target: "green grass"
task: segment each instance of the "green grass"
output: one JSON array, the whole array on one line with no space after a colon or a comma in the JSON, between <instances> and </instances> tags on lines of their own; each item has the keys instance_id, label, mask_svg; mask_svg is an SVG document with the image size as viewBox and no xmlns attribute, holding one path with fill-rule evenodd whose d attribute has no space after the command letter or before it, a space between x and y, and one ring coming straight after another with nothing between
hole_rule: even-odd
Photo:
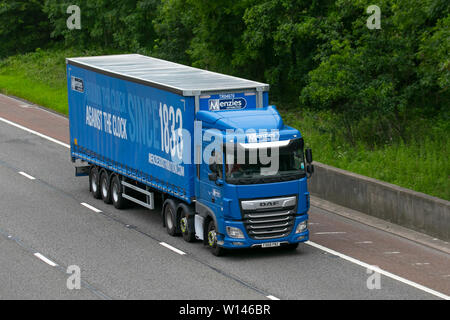
<instances>
[{"instance_id":1,"label":"green grass","mask_svg":"<svg viewBox=\"0 0 450 320\"><path fill-rule=\"evenodd\" d=\"M54 110L63 114L68 114L68 107L65 58L90 55L96 55L112 53L115 52L110 50L106 51L97 49L85 50L63 49L56 48L45 50L38 49L34 52L10 57L0 61L0 92L22 98L34 103Z\"/></svg>"},{"instance_id":2,"label":"green grass","mask_svg":"<svg viewBox=\"0 0 450 320\"><path fill-rule=\"evenodd\" d=\"M286 123L299 129L304 137L307 144L313 149L314 159L320 162L336 167L384 181L448 200L450 199L450 164L449 160L450 142L448 135L450 131L450 122L439 122L425 121L421 123L428 126L419 132L427 132L426 136L417 136L407 143L398 142L370 148L360 141L355 147L350 145L341 138L333 136L327 128L329 127L329 114L325 112L297 112L282 110L281 112Z\"/></svg>"},{"instance_id":3,"label":"green grass","mask_svg":"<svg viewBox=\"0 0 450 320\"><path fill-rule=\"evenodd\" d=\"M54 51L47 52L39 51L34 53L18 56L14 56L0 62L0 89L2 93L16 96L57 111L61 113L67 114L67 92L65 78L65 63L62 51L52 52Z\"/></svg>"},{"instance_id":4,"label":"green grass","mask_svg":"<svg viewBox=\"0 0 450 320\"><path fill-rule=\"evenodd\" d=\"M287 110L280 108L280 112L287 124L299 129L304 137L307 145L313 148L314 159L323 163L445 199L450 201L450 168L449 161L450 141L448 137L450 130L450 124L448 120L435 122L428 120L421 120L420 124L410 129L418 131L408 143L397 142L374 147L370 147L359 141L356 146L346 143L344 139L332 134L330 128L333 124L331 114L326 112L299 111ZM54 49L50 50L37 50L37 52L10 57L0 62L0 91L7 94L13 95L54 110L64 114L68 112L65 66L65 58L69 57L113 53L100 50L78 51L67 49Z\"/></svg>"}]
</instances>

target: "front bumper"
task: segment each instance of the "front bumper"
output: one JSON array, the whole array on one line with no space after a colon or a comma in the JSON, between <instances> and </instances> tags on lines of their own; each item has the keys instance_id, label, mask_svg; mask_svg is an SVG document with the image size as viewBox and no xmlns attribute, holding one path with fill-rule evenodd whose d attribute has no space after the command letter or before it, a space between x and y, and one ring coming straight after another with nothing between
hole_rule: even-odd
<instances>
[{"instance_id":1,"label":"front bumper","mask_svg":"<svg viewBox=\"0 0 450 320\"><path fill-rule=\"evenodd\" d=\"M309 230L307 229L300 233L295 233L298 224L308 219L308 215L306 214L300 216L296 216L294 226L290 234L287 236L279 238L274 238L262 240L256 240L249 237L247 233L243 221L230 221L226 220L223 229L227 226L238 228L243 232L245 238L233 238L229 237L225 231L221 233L218 237L218 244L223 247L229 249L234 249L256 247L261 247L263 243L271 243L278 242L282 244L290 244L303 242L308 241L309 237Z\"/></svg>"}]
</instances>

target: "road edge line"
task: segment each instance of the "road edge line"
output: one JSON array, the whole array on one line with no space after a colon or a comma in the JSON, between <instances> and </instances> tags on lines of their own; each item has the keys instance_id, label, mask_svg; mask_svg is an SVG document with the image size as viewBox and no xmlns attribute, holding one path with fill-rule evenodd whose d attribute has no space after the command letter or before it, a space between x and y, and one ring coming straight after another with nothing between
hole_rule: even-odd
<instances>
[{"instance_id":1,"label":"road edge line","mask_svg":"<svg viewBox=\"0 0 450 320\"><path fill-rule=\"evenodd\" d=\"M307 241L304 243L333 255L337 256L345 260L381 274L390 278L398 281L425 292L433 295L445 300L450 300L450 296L444 294L409 280L396 275L382 269L356 259L336 251L323 246L311 241Z\"/></svg>"},{"instance_id":2,"label":"road edge line","mask_svg":"<svg viewBox=\"0 0 450 320\"><path fill-rule=\"evenodd\" d=\"M40 137L50 141L67 148L70 148L70 145L67 144L55 139L45 135L33 130L13 122L4 118L0 117L0 121L4 122L11 125L28 132L36 135Z\"/></svg>"}]
</instances>

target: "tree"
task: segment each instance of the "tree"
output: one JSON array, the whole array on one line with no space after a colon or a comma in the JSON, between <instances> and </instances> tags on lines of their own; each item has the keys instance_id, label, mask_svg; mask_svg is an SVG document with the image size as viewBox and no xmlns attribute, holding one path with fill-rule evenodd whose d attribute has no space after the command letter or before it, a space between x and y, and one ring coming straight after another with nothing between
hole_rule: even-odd
<instances>
[{"instance_id":1,"label":"tree","mask_svg":"<svg viewBox=\"0 0 450 320\"><path fill-rule=\"evenodd\" d=\"M38 47L46 44L50 39L50 25L47 19L46 15L43 11L42 1L36 0L0 0L0 58L13 54L22 53L33 50Z\"/></svg>"},{"instance_id":2,"label":"tree","mask_svg":"<svg viewBox=\"0 0 450 320\"><path fill-rule=\"evenodd\" d=\"M323 43L322 36L320 32L323 26L324 18L332 5L332 1L321 1L299 0L292 1L282 0L272 0L268 1L261 1L246 9L243 19L246 27L242 39L242 49L236 52L234 56L234 63L254 78L272 84L272 97L279 101L286 102L294 100L299 96L301 89L306 83L306 76L308 72L315 68L316 64L313 59L317 52L318 46Z\"/></svg>"},{"instance_id":3,"label":"tree","mask_svg":"<svg viewBox=\"0 0 450 320\"><path fill-rule=\"evenodd\" d=\"M448 90L437 90L439 85L445 89L445 79L448 75L448 34L445 24L446 19L436 24L447 12L433 10L440 1L404 0L395 1L391 0L380 1L382 28L378 30L369 30L366 26L365 8L369 5L368 1L341 0L336 2L336 6L327 18L327 25L336 26L334 34L326 31L332 28L323 28L323 37L327 41L319 48L316 58L319 63L318 67L309 73L307 84L301 91L300 103L308 108L332 110L343 128L348 141L354 143L361 140L374 144L383 144L399 137L404 140L408 139L407 122L420 115L428 117L438 114L443 105L448 107Z\"/></svg>"},{"instance_id":4,"label":"tree","mask_svg":"<svg viewBox=\"0 0 450 320\"><path fill-rule=\"evenodd\" d=\"M96 46L105 48L112 48L123 50L137 51L152 48L155 35L152 22L156 15L156 9L160 1L156 0L79 0L77 5L81 8L81 30L70 30L67 28L66 21L69 16L66 11L73 1L65 0L46 0L44 8L52 24L53 28L52 37L56 39L62 39L69 45L80 47Z\"/></svg>"}]
</instances>

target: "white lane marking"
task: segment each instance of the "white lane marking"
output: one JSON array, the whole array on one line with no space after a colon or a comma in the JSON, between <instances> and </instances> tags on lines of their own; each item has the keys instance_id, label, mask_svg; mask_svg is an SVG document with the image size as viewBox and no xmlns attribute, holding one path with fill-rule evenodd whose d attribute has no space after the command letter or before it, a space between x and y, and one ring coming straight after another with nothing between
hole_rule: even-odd
<instances>
[{"instance_id":1,"label":"white lane marking","mask_svg":"<svg viewBox=\"0 0 450 320\"><path fill-rule=\"evenodd\" d=\"M423 291L431 294L446 300L450 300L450 296L441 293L421 285L388 272L378 268L374 270L373 266L358 260L342 254L332 250L310 241L305 242L305 243L321 250L332 254L340 257L348 261L366 268L369 268L386 276L411 286ZM44 135L33 130L27 128L5 119L0 116L0 120L6 123L36 135L70 149L70 145L66 144L55 139ZM160 244L165 246L172 250L175 249L175 250L183 253L179 254L186 254L181 251L166 244L160 243ZM445 242L446 244L449 242Z\"/></svg>"},{"instance_id":2,"label":"white lane marking","mask_svg":"<svg viewBox=\"0 0 450 320\"><path fill-rule=\"evenodd\" d=\"M382 269L363 262L356 259L343 254L310 241L304 242L311 246L334 255L370 270L372 270L390 278L398 281L430 294L446 300L450 300L450 296L444 294L431 289L419 284L396 275Z\"/></svg>"},{"instance_id":3,"label":"white lane marking","mask_svg":"<svg viewBox=\"0 0 450 320\"><path fill-rule=\"evenodd\" d=\"M313 234L318 235L326 235L341 234L346 234L346 232L317 232Z\"/></svg>"},{"instance_id":4,"label":"white lane marking","mask_svg":"<svg viewBox=\"0 0 450 320\"><path fill-rule=\"evenodd\" d=\"M272 295L269 295L265 297L269 298L267 299L274 300L280 300L280 299Z\"/></svg>"},{"instance_id":5,"label":"white lane marking","mask_svg":"<svg viewBox=\"0 0 450 320\"><path fill-rule=\"evenodd\" d=\"M25 127L0 117L0 121L2 121L6 123L11 125L28 132L36 135L40 137L48 140L55 143L70 149L70 145L67 144L55 139L48 136L42 134L33 130L29 129Z\"/></svg>"},{"instance_id":6,"label":"white lane marking","mask_svg":"<svg viewBox=\"0 0 450 320\"><path fill-rule=\"evenodd\" d=\"M384 252L384 254L389 254L387 255L394 254L400 254L400 252L396 251L386 251L388 252Z\"/></svg>"},{"instance_id":7,"label":"white lane marking","mask_svg":"<svg viewBox=\"0 0 450 320\"><path fill-rule=\"evenodd\" d=\"M370 241L362 241L358 242L355 242L355 244L371 244L374 242Z\"/></svg>"},{"instance_id":8,"label":"white lane marking","mask_svg":"<svg viewBox=\"0 0 450 320\"><path fill-rule=\"evenodd\" d=\"M18 173L27 178L31 180L35 180L36 179L32 176L24 172L18 172Z\"/></svg>"},{"instance_id":9,"label":"white lane marking","mask_svg":"<svg viewBox=\"0 0 450 320\"><path fill-rule=\"evenodd\" d=\"M161 245L181 255L185 255L186 253L168 244L164 242L160 242L160 246Z\"/></svg>"},{"instance_id":10,"label":"white lane marking","mask_svg":"<svg viewBox=\"0 0 450 320\"><path fill-rule=\"evenodd\" d=\"M41 254L39 253L34 253L34 257L35 256L44 262L53 267L59 266L56 263L50 260Z\"/></svg>"},{"instance_id":11,"label":"white lane marking","mask_svg":"<svg viewBox=\"0 0 450 320\"><path fill-rule=\"evenodd\" d=\"M86 203L82 203L80 204L91 210L97 213L101 213L102 211Z\"/></svg>"},{"instance_id":12,"label":"white lane marking","mask_svg":"<svg viewBox=\"0 0 450 320\"><path fill-rule=\"evenodd\" d=\"M413 263L413 265L418 266L430 265L430 263L426 262L416 262L418 263Z\"/></svg>"}]
</instances>

